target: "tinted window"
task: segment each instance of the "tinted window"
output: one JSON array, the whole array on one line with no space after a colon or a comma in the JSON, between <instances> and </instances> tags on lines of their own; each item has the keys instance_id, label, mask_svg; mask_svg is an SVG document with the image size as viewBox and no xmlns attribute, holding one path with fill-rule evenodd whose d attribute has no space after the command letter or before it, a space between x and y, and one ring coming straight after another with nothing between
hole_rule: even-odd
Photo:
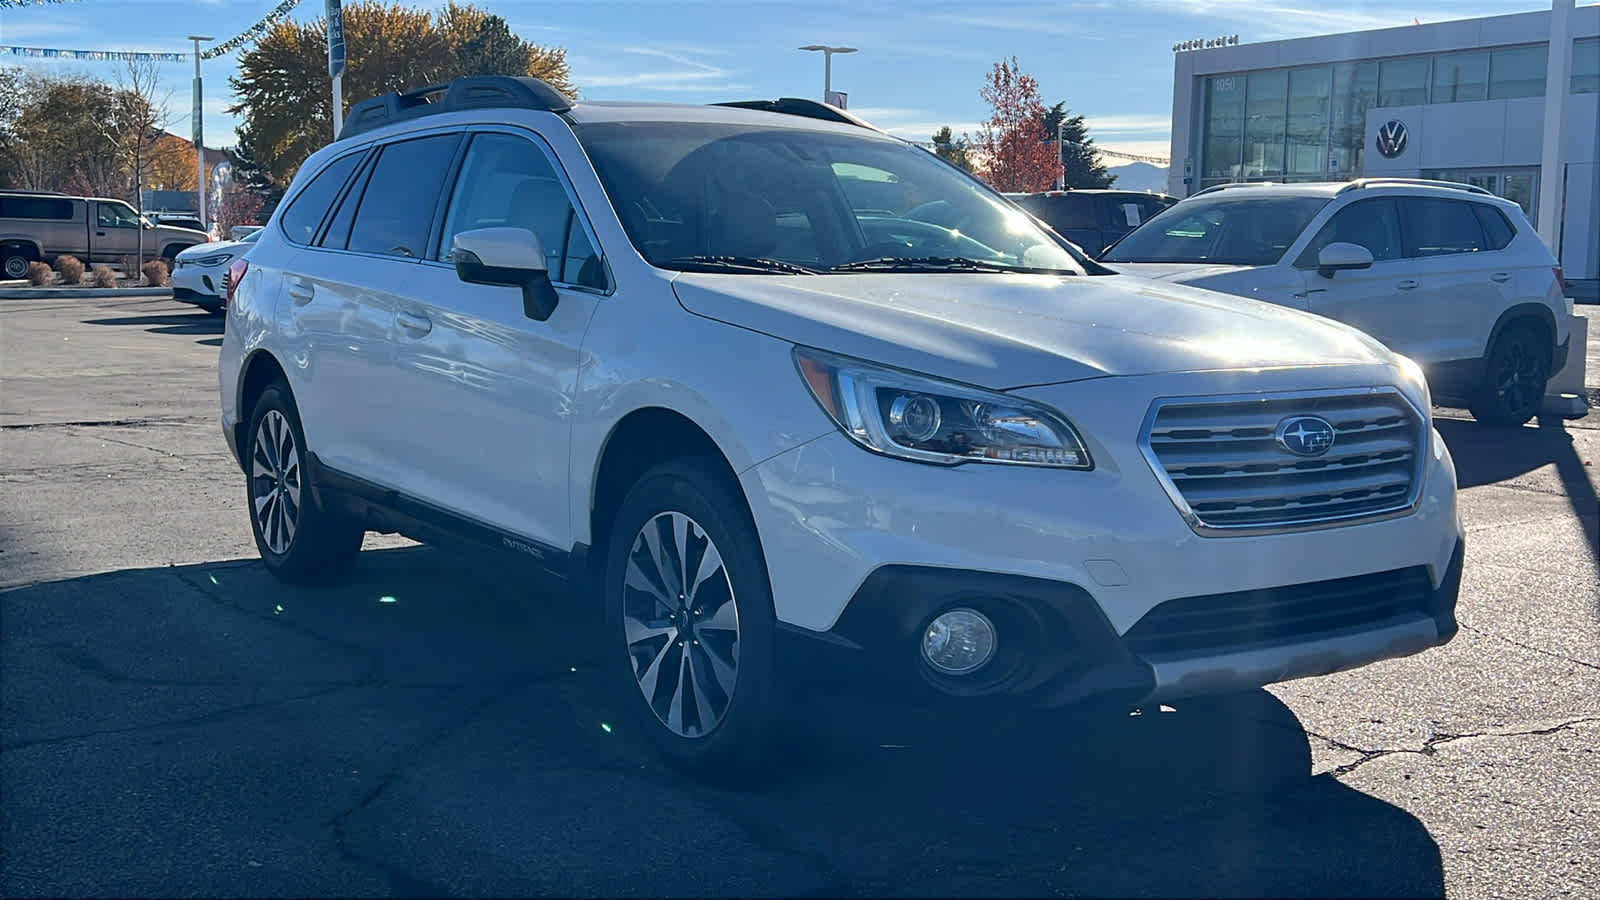
<instances>
[{"instance_id":1,"label":"tinted window","mask_svg":"<svg viewBox=\"0 0 1600 900\"><path fill-rule=\"evenodd\" d=\"M356 211L361 199L363 189L370 171L371 166L363 166L356 174L347 188L320 241L319 246L332 249L346 249L353 224Z\"/></svg>"},{"instance_id":2,"label":"tinted window","mask_svg":"<svg viewBox=\"0 0 1600 900\"><path fill-rule=\"evenodd\" d=\"M1482 203L1473 205L1473 210L1486 237L1486 249L1495 250L1502 249L1510 243L1515 232L1505 215L1501 211Z\"/></svg>"},{"instance_id":3,"label":"tinted window","mask_svg":"<svg viewBox=\"0 0 1600 900\"><path fill-rule=\"evenodd\" d=\"M463 231L494 227L523 227L536 234L544 248L547 268L552 280L598 288L604 285L598 258L582 230L569 196L545 153L528 139L502 134L477 135L468 150L446 217L436 258L448 261L453 237Z\"/></svg>"},{"instance_id":4,"label":"tinted window","mask_svg":"<svg viewBox=\"0 0 1600 900\"><path fill-rule=\"evenodd\" d=\"M291 241L303 244L310 243L334 199L364 154L352 153L336 159L314 177L293 199L281 217L282 227Z\"/></svg>"},{"instance_id":5,"label":"tinted window","mask_svg":"<svg viewBox=\"0 0 1600 900\"><path fill-rule=\"evenodd\" d=\"M1108 228L1119 231L1134 229L1169 206L1154 197L1124 196L1111 195L1101 197L1102 211L1102 221L1106 222Z\"/></svg>"},{"instance_id":6,"label":"tinted window","mask_svg":"<svg viewBox=\"0 0 1600 900\"><path fill-rule=\"evenodd\" d=\"M1383 60L1380 64L1379 73L1378 106L1386 107L1424 104L1427 98L1427 83L1429 71L1429 60L1426 56Z\"/></svg>"},{"instance_id":7,"label":"tinted window","mask_svg":"<svg viewBox=\"0 0 1600 900\"><path fill-rule=\"evenodd\" d=\"M1408 255L1421 257L1470 252L1486 249L1483 230L1473 212L1473 204L1461 201L1415 198L1404 198L1401 203L1404 214L1404 228L1408 246Z\"/></svg>"},{"instance_id":8,"label":"tinted window","mask_svg":"<svg viewBox=\"0 0 1600 900\"><path fill-rule=\"evenodd\" d=\"M71 200L33 197L0 197L0 217L13 218L68 220L73 217L73 206Z\"/></svg>"},{"instance_id":9,"label":"tinted window","mask_svg":"<svg viewBox=\"0 0 1600 900\"><path fill-rule=\"evenodd\" d=\"M1489 53L1482 50L1434 56L1431 102L1440 103L1473 101L1486 99L1489 68Z\"/></svg>"},{"instance_id":10,"label":"tinted window","mask_svg":"<svg viewBox=\"0 0 1600 900\"><path fill-rule=\"evenodd\" d=\"M1398 209L1393 199L1384 198L1361 201L1350 205L1333 216L1319 231L1296 263L1303 268L1316 267L1319 252L1328 245L1335 242L1349 243L1364 247L1373 254L1374 262L1401 258L1404 254Z\"/></svg>"},{"instance_id":11,"label":"tinted window","mask_svg":"<svg viewBox=\"0 0 1600 900\"><path fill-rule=\"evenodd\" d=\"M1098 229L1099 223L1093 195L1066 195L1047 198L1043 218L1058 232L1069 230Z\"/></svg>"},{"instance_id":12,"label":"tinted window","mask_svg":"<svg viewBox=\"0 0 1600 900\"><path fill-rule=\"evenodd\" d=\"M1239 190L1187 200L1131 232L1101 258L1107 262L1135 262L1210 263L1236 265L1269 265L1277 262L1329 199L1321 197L1265 197L1256 189Z\"/></svg>"},{"instance_id":13,"label":"tinted window","mask_svg":"<svg viewBox=\"0 0 1600 900\"><path fill-rule=\"evenodd\" d=\"M1548 61L1547 47L1542 45L1516 48L1498 49L1491 54L1489 99L1499 99L1544 96Z\"/></svg>"},{"instance_id":14,"label":"tinted window","mask_svg":"<svg viewBox=\"0 0 1600 900\"><path fill-rule=\"evenodd\" d=\"M383 148L363 191L347 245L349 250L406 257L424 256L441 188L459 141L459 135L445 134L397 142Z\"/></svg>"}]
</instances>

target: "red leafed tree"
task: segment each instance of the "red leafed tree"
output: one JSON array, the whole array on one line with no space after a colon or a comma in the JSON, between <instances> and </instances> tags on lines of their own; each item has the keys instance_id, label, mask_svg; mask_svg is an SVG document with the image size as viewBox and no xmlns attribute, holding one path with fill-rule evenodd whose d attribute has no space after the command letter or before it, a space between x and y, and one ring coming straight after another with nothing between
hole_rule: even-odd
<instances>
[{"instance_id":1,"label":"red leafed tree","mask_svg":"<svg viewBox=\"0 0 1600 900\"><path fill-rule=\"evenodd\" d=\"M237 184L231 183L224 190L221 206L216 218L219 236L223 240L231 240L231 229L237 225L253 225L262 224L257 220L263 205L263 198L257 193Z\"/></svg>"},{"instance_id":2,"label":"red leafed tree","mask_svg":"<svg viewBox=\"0 0 1600 900\"><path fill-rule=\"evenodd\" d=\"M1046 190L1053 186L1060 170L1060 164L1053 144L1045 143L1044 122L1047 110L1040 97L1037 80L1020 70L1014 55L1010 60L995 63L979 96L993 108L990 118L979 130L977 148L982 159L981 177L997 190L1022 192Z\"/></svg>"}]
</instances>

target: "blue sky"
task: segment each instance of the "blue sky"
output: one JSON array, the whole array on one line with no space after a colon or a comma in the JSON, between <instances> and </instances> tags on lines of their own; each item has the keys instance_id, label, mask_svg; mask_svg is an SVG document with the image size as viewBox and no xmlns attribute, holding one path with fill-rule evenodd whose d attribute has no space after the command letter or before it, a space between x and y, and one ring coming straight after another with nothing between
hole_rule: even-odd
<instances>
[{"instance_id":1,"label":"blue sky","mask_svg":"<svg viewBox=\"0 0 1600 900\"><path fill-rule=\"evenodd\" d=\"M974 131L987 112L977 92L994 61L1015 54L1024 70L1038 79L1047 104L1061 101L1088 118L1092 136L1105 148L1166 157L1171 108L1172 44L1185 38L1237 34L1247 42L1549 8L1537 0L998 0L991 4L926 0L478 0L478 5L503 16L528 41L565 47L581 96L593 99L644 99L694 103L776 96L821 96L823 54L796 50L805 43L855 46L860 52L834 56L833 88L848 92L850 110L901 136L924 140L941 124ZM80 0L0 10L0 45L102 50L189 51L186 33L205 33L222 41L243 31L276 6L279 0ZM207 145L231 145L235 123L223 110L234 101L227 84L240 51L203 63ZM172 132L189 135L191 62L163 64L163 92L171 90ZM118 63L43 60L3 55L0 63L115 78ZM306 22L322 16L324 0L303 0L291 17ZM412 0L411 5L434 8L445 0Z\"/></svg>"}]
</instances>

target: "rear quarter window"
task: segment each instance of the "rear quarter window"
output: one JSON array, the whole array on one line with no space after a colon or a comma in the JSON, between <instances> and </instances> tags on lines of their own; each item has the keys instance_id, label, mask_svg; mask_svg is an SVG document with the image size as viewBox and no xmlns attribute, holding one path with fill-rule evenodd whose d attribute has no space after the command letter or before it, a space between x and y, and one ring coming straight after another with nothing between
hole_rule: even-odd
<instances>
[{"instance_id":1,"label":"rear quarter window","mask_svg":"<svg viewBox=\"0 0 1600 900\"><path fill-rule=\"evenodd\" d=\"M337 158L320 171L294 197L282 214L282 227L290 240L301 245L311 244L331 205L364 156L364 152L356 152Z\"/></svg>"},{"instance_id":2,"label":"rear quarter window","mask_svg":"<svg viewBox=\"0 0 1600 900\"><path fill-rule=\"evenodd\" d=\"M66 199L35 197L0 197L0 218L38 219L43 220L69 220L73 218L73 203Z\"/></svg>"},{"instance_id":3,"label":"rear quarter window","mask_svg":"<svg viewBox=\"0 0 1600 900\"><path fill-rule=\"evenodd\" d=\"M1485 238L1485 250L1499 250L1509 245L1515 234L1515 229L1505 214L1500 210L1486 204L1473 204L1475 214L1483 230Z\"/></svg>"}]
</instances>

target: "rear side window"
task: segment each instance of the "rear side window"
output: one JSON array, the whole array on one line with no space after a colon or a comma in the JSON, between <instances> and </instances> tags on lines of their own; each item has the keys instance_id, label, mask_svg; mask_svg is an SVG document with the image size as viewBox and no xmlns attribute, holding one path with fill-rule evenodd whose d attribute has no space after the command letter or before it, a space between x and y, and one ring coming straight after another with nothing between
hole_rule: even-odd
<instances>
[{"instance_id":1,"label":"rear side window","mask_svg":"<svg viewBox=\"0 0 1600 900\"><path fill-rule=\"evenodd\" d=\"M1515 230L1503 212L1486 204L1474 203L1473 210L1483 230L1486 240L1486 249L1498 250L1508 246L1515 234Z\"/></svg>"},{"instance_id":2,"label":"rear side window","mask_svg":"<svg viewBox=\"0 0 1600 900\"><path fill-rule=\"evenodd\" d=\"M397 142L383 148L360 199L347 246L352 251L416 258L424 256L443 182L450 168L460 135L444 134Z\"/></svg>"},{"instance_id":3,"label":"rear side window","mask_svg":"<svg viewBox=\"0 0 1600 900\"><path fill-rule=\"evenodd\" d=\"M352 153L336 159L315 176L293 199L282 215L282 226L291 241L301 244L310 244L327 212L340 190L363 157L363 153Z\"/></svg>"},{"instance_id":4,"label":"rear side window","mask_svg":"<svg viewBox=\"0 0 1600 900\"><path fill-rule=\"evenodd\" d=\"M1047 198L1045 220L1057 231L1068 229L1078 230L1089 229L1096 229L1100 226L1092 196L1068 194L1064 196Z\"/></svg>"},{"instance_id":5,"label":"rear side window","mask_svg":"<svg viewBox=\"0 0 1600 900\"><path fill-rule=\"evenodd\" d=\"M13 218L59 220L70 220L73 216L73 203L69 200L38 197L0 197L0 218Z\"/></svg>"},{"instance_id":6,"label":"rear side window","mask_svg":"<svg viewBox=\"0 0 1600 900\"><path fill-rule=\"evenodd\" d=\"M1398 259L1404 254L1398 208L1393 198L1377 198L1355 202L1339 211L1321 228L1296 263L1301 268L1317 268L1320 251L1332 243L1350 243L1366 248L1372 255L1375 262Z\"/></svg>"},{"instance_id":7,"label":"rear side window","mask_svg":"<svg viewBox=\"0 0 1600 900\"><path fill-rule=\"evenodd\" d=\"M1119 230L1128 230L1137 227L1166 208L1165 204L1154 198L1119 196L1102 196L1103 210L1103 220L1107 222L1109 227Z\"/></svg>"},{"instance_id":8,"label":"rear side window","mask_svg":"<svg viewBox=\"0 0 1600 900\"><path fill-rule=\"evenodd\" d=\"M1414 197L1400 199L1409 256L1425 257L1476 252L1487 248L1484 231L1473 209L1475 204L1461 201Z\"/></svg>"}]
</instances>

